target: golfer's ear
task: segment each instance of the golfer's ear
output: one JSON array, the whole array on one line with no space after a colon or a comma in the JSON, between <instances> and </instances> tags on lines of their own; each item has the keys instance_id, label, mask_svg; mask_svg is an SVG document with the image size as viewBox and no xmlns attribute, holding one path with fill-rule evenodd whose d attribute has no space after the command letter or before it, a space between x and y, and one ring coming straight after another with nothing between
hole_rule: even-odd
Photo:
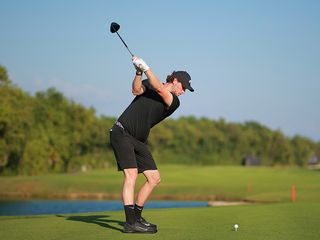
<instances>
[{"instance_id":1,"label":"golfer's ear","mask_svg":"<svg viewBox=\"0 0 320 240\"><path fill-rule=\"evenodd\" d=\"M174 78L172 82L172 83L177 84L179 81L178 82L177 78Z\"/></svg>"}]
</instances>

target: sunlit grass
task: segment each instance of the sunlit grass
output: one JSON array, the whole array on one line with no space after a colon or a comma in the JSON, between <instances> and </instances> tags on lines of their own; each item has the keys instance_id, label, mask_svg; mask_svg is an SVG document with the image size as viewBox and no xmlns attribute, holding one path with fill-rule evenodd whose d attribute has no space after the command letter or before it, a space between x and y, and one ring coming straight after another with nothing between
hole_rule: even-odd
<instances>
[{"instance_id":1,"label":"sunlit grass","mask_svg":"<svg viewBox=\"0 0 320 240\"><path fill-rule=\"evenodd\" d=\"M278 168L256 167L250 168L226 166L204 166L168 165L158 166L161 174L161 184L157 187L152 196L153 199L185 199L208 200L212 199L239 200L282 202L286 202L291 201L291 188L294 184L296 191L297 201L320 201L320 172L296 168ZM26 196L43 198L52 197L67 197L69 194L76 198L78 193L84 197L87 195L94 198L97 193L106 198L120 198L120 194L123 178L123 174L114 168L102 170L96 170L83 173L69 174L55 174L39 176L0 177L0 192L2 196ZM137 187L143 183L144 179L143 175L139 175Z\"/></svg>"}]
</instances>

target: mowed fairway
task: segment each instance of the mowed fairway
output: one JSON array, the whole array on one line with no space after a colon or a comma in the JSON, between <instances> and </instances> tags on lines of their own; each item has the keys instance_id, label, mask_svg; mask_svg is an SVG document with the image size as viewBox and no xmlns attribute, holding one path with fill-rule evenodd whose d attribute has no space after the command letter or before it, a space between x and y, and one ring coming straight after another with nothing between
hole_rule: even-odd
<instances>
[{"instance_id":1,"label":"mowed fairway","mask_svg":"<svg viewBox=\"0 0 320 240\"><path fill-rule=\"evenodd\" d=\"M227 207L212 207L181 209L166 209L146 210L145 216L158 224L159 232L153 235L131 234L128 235L121 232L123 221L123 212L105 212L70 215L63 215L20 217L0 217L0 231L1 239L47 240L54 239L85 240L89 239L102 240L110 239L114 240L119 239L164 239L168 240L189 239L243 239L247 240L252 239L288 239L292 240L299 239L319 239L320 233L319 222L320 224L320 205L315 203L283 203L277 204L252 205ZM233 231L232 227L235 222L240 226L237 232Z\"/></svg>"},{"instance_id":2,"label":"mowed fairway","mask_svg":"<svg viewBox=\"0 0 320 240\"><path fill-rule=\"evenodd\" d=\"M208 166L160 165L159 168L162 180L152 195L153 199L175 199L198 200L211 200L215 199L224 200L247 200L263 202L286 202L291 201L291 187L295 184L297 201L316 201L320 202L320 171L313 171L305 169L291 168L280 168L256 167L252 168L223 166ZM0 196L7 197L26 196L40 198L63 197L68 196L72 198L83 197L104 197L120 199L120 194L123 178L122 173L116 171L116 167L103 170L90 171L85 173L65 174L55 174L36 176L0 177ZM144 177L139 175L137 187L143 183Z\"/></svg>"},{"instance_id":3,"label":"mowed fairway","mask_svg":"<svg viewBox=\"0 0 320 240\"><path fill-rule=\"evenodd\" d=\"M0 217L0 239L8 239L12 240L21 239L31 240L56 239L160 239L246 239L291 239L320 239L320 172L293 168L272 168L212 167L165 165L159 167L162 174L162 182L154 194L154 198L187 199L196 199L207 200L218 199L249 200L259 202L251 205L173 209L145 209L144 216L149 220L157 224L159 231L156 235L144 235L138 234L126 235L121 232L124 219L123 211L38 216ZM76 174L61 174L38 176L0 177L0 193L4 196L13 196L20 192L29 193L29 196L50 197L50 193L67 194L76 193L85 194L106 194L117 198L122 185L122 175L113 169L109 169ZM294 184L296 191L296 203L291 203L291 188ZM236 222L239 226L239 230L235 232L232 227ZM139 176L139 184L143 183L143 177Z\"/></svg>"}]
</instances>

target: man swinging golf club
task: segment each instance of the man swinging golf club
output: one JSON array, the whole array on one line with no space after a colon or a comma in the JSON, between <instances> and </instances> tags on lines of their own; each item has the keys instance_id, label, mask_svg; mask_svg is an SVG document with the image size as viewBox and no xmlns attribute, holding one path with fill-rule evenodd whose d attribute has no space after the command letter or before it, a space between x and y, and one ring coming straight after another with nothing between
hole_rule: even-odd
<instances>
[{"instance_id":1,"label":"man swinging golf club","mask_svg":"<svg viewBox=\"0 0 320 240\"><path fill-rule=\"evenodd\" d=\"M186 89L194 91L190 84L191 78L189 74L185 71L175 71L167 77L166 83L161 83L146 63L140 58L133 56L132 60L136 69L136 73L132 85L132 92L136 97L118 119L114 125L110 130L110 143L114 151L119 171L123 171L124 175L124 180L122 194L126 219L124 227L124 233L157 233L157 226L146 221L141 215L144 206L153 189L160 183L160 174L150 151L147 146L147 139L151 128L169 116L179 107L180 103L178 97L184 93ZM143 173L146 178L146 181L139 191L137 195L136 201L134 201L134 193L135 185L138 173ZM145 73L147 79L142 81L142 74Z\"/></svg>"}]
</instances>

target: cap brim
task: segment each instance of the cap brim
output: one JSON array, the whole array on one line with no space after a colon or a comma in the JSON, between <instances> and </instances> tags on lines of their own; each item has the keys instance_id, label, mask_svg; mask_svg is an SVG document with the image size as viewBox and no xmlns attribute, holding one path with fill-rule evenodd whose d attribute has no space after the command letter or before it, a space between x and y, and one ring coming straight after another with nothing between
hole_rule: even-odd
<instances>
[{"instance_id":1,"label":"cap brim","mask_svg":"<svg viewBox=\"0 0 320 240\"><path fill-rule=\"evenodd\" d=\"M187 89L192 92L194 92L194 90L190 85Z\"/></svg>"}]
</instances>

